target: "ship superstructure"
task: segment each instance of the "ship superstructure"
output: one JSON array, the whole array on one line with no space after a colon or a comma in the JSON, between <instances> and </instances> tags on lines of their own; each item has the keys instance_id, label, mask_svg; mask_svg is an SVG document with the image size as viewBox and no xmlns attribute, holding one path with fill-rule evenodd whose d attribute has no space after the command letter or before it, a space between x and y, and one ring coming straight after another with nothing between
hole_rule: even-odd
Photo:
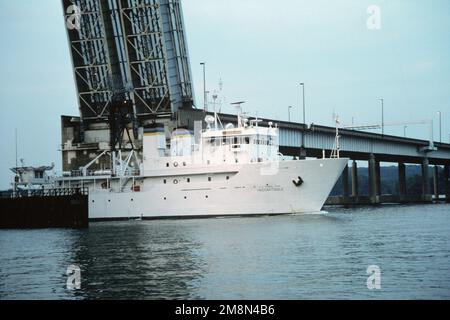
<instances>
[{"instance_id":1,"label":"ship superstructure","mask_svg":"<svg viewBox=\"0 0 450 320\"><path fill-rule=\"evenodd\" d=\"M224 126L218 124L220 120L217 115L205 117L207 128L194 132L181 128L176 129L169 133L163 124L154 123L143 128L141 133L143 142L142 154L132 151L125 155L120 151L105 151L77 171L67 172L56 180L57 186L62 188L89 187L89 218L94 219L145 218L190 216L303 213L320 211L333 186L347 163L348 159L331 158L327 159L285 160L278 150L278 127L271 123L266 127L259 126L259 120L246 118L239 112L236 126L230 123ZM108 157L112 167L102 170L89 170L90 166L99 161L101 157Z\"/></svg>"}]
</instances>

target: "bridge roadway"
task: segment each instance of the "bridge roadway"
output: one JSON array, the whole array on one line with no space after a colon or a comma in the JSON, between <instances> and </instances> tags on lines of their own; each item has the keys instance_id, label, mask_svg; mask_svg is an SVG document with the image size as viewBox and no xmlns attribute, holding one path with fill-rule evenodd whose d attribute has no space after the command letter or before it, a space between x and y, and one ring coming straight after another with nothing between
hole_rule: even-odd
<instances>
[{"instance_id":1,"label":"bridge roadway","mask_svg":"<svg viewBox=\"0 0 450 320\"><path fill-rule=\"evenodd\" d=\"M450 156L450 144L380 134L346 129L339 129L340 140L340 157L348 157L351 161L351 173L348 165L344 171L342 177L344 195L337 197L330 197L326 204L372 204L387 203L430 202L444 200L450 203L450 185L449 178ZM309 157L322 157L324 152L328 158L334 146L336 134L336 128L312 124L308 125L267 119L261 119L260 125L267 126L270 121L279 126L279 136L280 152L286 156ZM398 175L399 189L396 195L381 195L381 187L380 162L398 163ZM406 191L406 164L418 164L422 166L422 195L408 195ZM178 115L178 124L193 129L194 121L202 121L208 113L194 109L186 110L180 109ZM367 161L369 176L369 196L363 196L359 194L357 172L358 165L357 161ZM236 116L228 114L219 114L222 123L236 123ZM439 190L439 167L443 167L444 181L444 190ZM430 175L430 165L432 169Z\"/></svg>"}]
</instances>

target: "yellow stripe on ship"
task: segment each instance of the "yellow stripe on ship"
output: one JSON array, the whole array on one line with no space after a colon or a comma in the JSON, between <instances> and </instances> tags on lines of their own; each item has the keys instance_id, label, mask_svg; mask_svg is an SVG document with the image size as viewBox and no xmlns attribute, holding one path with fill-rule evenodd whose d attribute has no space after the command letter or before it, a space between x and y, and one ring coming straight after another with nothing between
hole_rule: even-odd
<instances>
[{"instance_id":1,"label":"yellow stripe on ship","mask_svg":"<svg viewBox=\"0 0 450 320\"><path fill-rule=\"evenodd\" d=\"M192 135L174 135L175 138L181 138L192 137Z\"/></svg>"},{"instance_id":2,"label":"yellow stripe on ship","mask_svg":"<svg viewBox=\"0 0 450 320\"><path fill-rule=\"evenodd\" d=\"M148 132L143 134L145 135L143 136L149 136L160 135L164 135L164 132Z\"/></svg>"}]
</instances>

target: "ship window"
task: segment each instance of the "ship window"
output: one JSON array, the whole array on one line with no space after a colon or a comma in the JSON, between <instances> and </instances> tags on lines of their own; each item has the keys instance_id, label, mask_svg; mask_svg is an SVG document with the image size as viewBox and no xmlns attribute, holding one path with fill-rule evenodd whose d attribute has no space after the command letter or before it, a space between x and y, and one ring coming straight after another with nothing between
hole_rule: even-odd
<instances>
[{"instance_id":1,"label":"ship window","mask_svg":"<svg viewBox=\"0 0 450 320\"><path fill-rule=\"evenodd\" d=\"M205 199L208 199L208 195L204 196L207 198Z\"/></svg>"},{"instance_id":2,"label":"ship window","mask_svg":"<svg viewBox=\"0 0 450 320\"><path fill-rule=\"evenodd\" d=\"M183 166L186 166L186 162L183 162Z\"/></svg>"},{"instance_id":3,"label":"ship window","mask_svg":"<svg viewBox=\"0 0 450 320\"><path fill-rule=\"evenodd\" d=\"M42 179L43 177L43 172L41 171L35 171L35 178L38 179Z\"/></svg>"},{"instance_id":4,"label":"ship window","mask_svg":"<svg viewBox=\"0 0 450 320\"><path fill-rule=\"evenodd\" d=\"M233 140L234 144L238 144L239 142L239 141L238 137L235 137L233 138L234 142Z\"/></svg>"},{"instance_id":5,"label":"ship window","mask_svg":"<svg viewBox=\"0 0 450 320\"><path fill-rule=\"evenodd\" d=\"M238 163L238 159L236 157L235 162Z\"/></svg>"},{"instance_id":6,"label":"ship window","mask_svg":"<svg viewBox=\"0 0 450 320\"><path fill-rule=\"evenodd\" d=\"M245 137L245 144L250 144L250 138L249 137Z\"/></svg>"},{"instance_id":7,"label":"ship window","mask_svg":"<svg viewBox=\"0 0 450 320\"><path fill-rule=\"evenodd\" d=\"M213 179L210 177L208 177L208 181L211 181Z\"/></svg>"},{"instance_id":8,"label":"ship window","mask_svg":"<svg viewBox=\"0 0 450 320\"><path fill-rule=\"evenodd\" d=\"M165 178L163 181L165 185L166 183L167 182Z\"/></svg>"},{"instance_id":9,"label":"ship window","mask_svg":"<svg viewBox=\"0 0 450 320\"><path fill-rule=\"evenodd\" d=\"M166 167L169 167L169 163L166 163Z\"/></svg>"},{"instance_id":10,"label":"ship window","mask_svg":"<svg viewBox=\"0 0 450 320\"><path fill-rule=\"evenodd\" d=\"M184 199L187 199L186 195L185 197L184 195Z\"/></svg>"},{"instance_id":11,"label":"ship window","mask_svg":"<svg viewBox=\"0 0 450 320\"><path fill-rule=\"evenodd\" d=\"M166 197L164 197L164 200L166 200Z\"/></svg>"},{"instance_id":12,"label":"ship window","mask_svg":"<svg viewBox=\"0 0 450 320\"><path fill-rule=\"evenodd\" d=\"M131 199L130 198L131 202L132 202L135 200Z\"/></svg>"},{"instance_id":13,"label":"ship window","mask_svg":"<svg viewBox=\"0 0 450 320\"><path fill-rule=\"evenodd\" d=\"M187 182L190 183L190 178L187 178Z\"/></svg>"},{"instance_id":14,"label":"ship window","mask_svg":"<svg viewBox=\"0 0 450 320\"><path fill-rule=\"evenodd\" d=\"M229 180L229 176L226 176L226 180Z\"/></svg>"}]
</instances>

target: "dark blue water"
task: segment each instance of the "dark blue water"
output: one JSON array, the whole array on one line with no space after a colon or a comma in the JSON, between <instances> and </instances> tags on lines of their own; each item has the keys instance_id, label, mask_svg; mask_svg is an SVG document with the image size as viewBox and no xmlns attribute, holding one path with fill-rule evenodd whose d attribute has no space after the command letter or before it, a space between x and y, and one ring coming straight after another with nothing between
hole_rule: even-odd
<instances>
[{"instance_id":1,"label":"dark blue water","mask_svg":"<svg viewBox=\"0 0 450 320\"><path fill-rule=\"evenodd\" d=\"M0 299L102 299L116 298L151 299L347 299L450 299L450 205L419 205L415 206L387 206L351 209L329 208L329 213L321 215L292 215L269 217L113 222L92 223L88 230L10 230L0 231ZM66 268L73 263L81 268L81 290L66 289ZM368 276L366 272L368 265L378 265L381 270L381 290L368 290L366 283Z\"/></svg>"}]
</instances>

